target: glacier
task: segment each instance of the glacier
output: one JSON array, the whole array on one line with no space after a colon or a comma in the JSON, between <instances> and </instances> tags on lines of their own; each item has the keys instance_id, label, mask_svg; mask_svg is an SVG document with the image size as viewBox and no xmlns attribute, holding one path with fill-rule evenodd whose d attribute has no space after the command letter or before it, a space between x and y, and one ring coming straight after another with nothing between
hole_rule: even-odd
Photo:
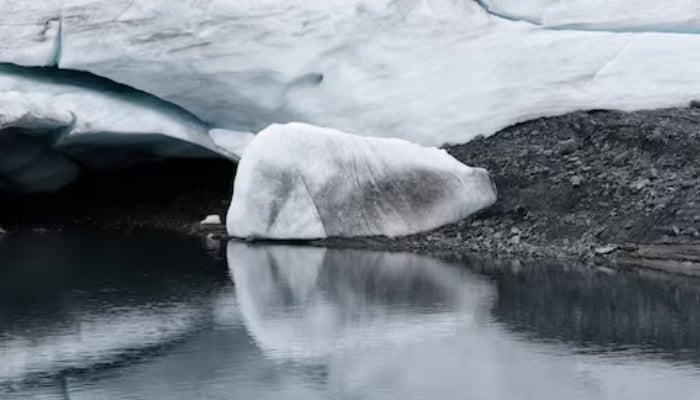
<instances>
[{"instance_id":1,"label":"glacier","mask_svg":"<svg viewBox=\"0 0 700 400\"><path fill-rule=\"evenodd\" d=\"M208 125L184 110L138 90L84 72L63 70L47 67L29 68L6 64L0 66L0 191L24 193L56 190L76 180L83 169L122 168L139 161L175 157L209 157L220 156L238 161L240 156L231 152L243 152L245 135L226 135L226 149L216 144ZM236 145L232 138L239 138L240 144Z\"/></svg>"},{"instance_id":2,"label":"glacier","mask_svg":"<svg viewBox=\"0 0 700 400\"><path fill-rule=\"evenodd\" d=\"M258 132L275 123L301 122L366 136L399 138L429 146L464 143L480 135L489 136L506 127L530 119L589 109L633 110L686 105L700 96L700 78L693 72L700 59L700 6L693 0L638 0L632 7L624 0L254 0L187 0L172 2L152 0L0 0L0 129L0 191L31 192L55 190L75 180L86 164L120 166L132 158L114 150L107 158L91 154L91 149L122 144L145 150L153 157L224 157L237 162Z\"/></svg>"},{"instance_id":3,"label":"glacier","mask_svg":"<svg viewBox=\"0 0 700 400\"><path fill-rule=\"evenodd\" d=\"M252 1L194 0L172 2L145 0L76 0L26 1L2 0L0 62L37 66L53 65L63 68L88 71L149 93L186 110L215 128L254 133L273 123L299 121L365 135L399 137L427 145L466 142L478 135L489 135L509 125L529 119L566 113L574 110L607 108L627 110L682 105L698 97L700 81L692 72L700 57L699 6L691 0L639 1L632 8L627 1L471 0L274 0Z\"/></svg>"},{"instance_id":4,"label":"glacier","mask_svg":"<svg viewBox=\"0 0 700 400\"><path fill-rule=\"evenodd\" d=\"M490 13L505 19L525 21L545 27L559 29L641 32L700 33L700 4L693 0L675 0L662 3L656 0L636 0L632 6L627 0L569 0L565 1L555 0L480 0L480 4Z\"/></svg>"},{"instance_id":5,"label":"glacier","mask_svg":"<svg viewBox=\"0 0 700 400\"><path fill-rule=\"evenodd\" d=\"M233 196L227 217L227 228L230 235L238 238L277 239L318 239L332 237L383 236L402 236L429 230L460 220L493 204L496 200L496 189L486 169L467 167L441 149L424 147L401 139L364 137L299 123L273 125L257 134L246 150L239 164L234 184Z\"/></svg>"}]
</instances>

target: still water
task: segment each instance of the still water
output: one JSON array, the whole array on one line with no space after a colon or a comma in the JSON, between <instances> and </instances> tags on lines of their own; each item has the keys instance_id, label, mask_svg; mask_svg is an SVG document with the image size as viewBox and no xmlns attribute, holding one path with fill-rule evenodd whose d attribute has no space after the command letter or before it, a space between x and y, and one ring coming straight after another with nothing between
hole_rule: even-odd
<instances>
[{"instance_id":1,"label":"still water","mask_svg":"<svg viewBox=\"0 0 700 400\"><path fill-rule=\"evenodd\" d=\"M176 238L42 238L10 239L0 242L0 399L415 399L553 399L694 399L700 396L700 285L686 278L648 277L563 265L470 262L457 266L416 255L231 243L219 259L201 252L198 243Z\"/></svg>"}]
</instances>

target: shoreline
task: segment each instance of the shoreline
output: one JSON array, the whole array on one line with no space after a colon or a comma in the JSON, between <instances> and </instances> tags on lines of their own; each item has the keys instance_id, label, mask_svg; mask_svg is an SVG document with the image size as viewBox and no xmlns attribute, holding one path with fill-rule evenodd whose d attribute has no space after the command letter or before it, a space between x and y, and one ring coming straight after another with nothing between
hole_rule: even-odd
<instances>
[{"instance_id":1,"label":"shoreline","mask_svg":"<svg viewBox=\"0 0 700 400\"><path fill-rule=\"evenodd\" d=\"M587 263L633 266L700 277L700 203L694 200L700 192L700 171L695 166L695 157L700 149L700 108L689 107L634 112L602 111L580 112L526 122L506 129L486 139L480 138L463 145L445 147L448 152L463 163L489 169L498 189L499 198L494 206L470 218L434 231L400 238L363 238L318 240L308 244L390 251L405 251L446 258L465 257L469 255L513 258L577 260ZM235 166L222 160L194 161L167 161L155 166L111 173L104 184L89 183L55 195L42 195L31 201L22 201L23 211L4 218L0 226L11 231L61 230L66 231L112 230L130 232L145 230L165 230L217 240L225 238L225 228L200 226L199 221L209 214L226 215ZM32 207L49 203L52 208L48 214L34 215ZM4 204L5 213L12 204Z\"/></svg>"}]
</instances>

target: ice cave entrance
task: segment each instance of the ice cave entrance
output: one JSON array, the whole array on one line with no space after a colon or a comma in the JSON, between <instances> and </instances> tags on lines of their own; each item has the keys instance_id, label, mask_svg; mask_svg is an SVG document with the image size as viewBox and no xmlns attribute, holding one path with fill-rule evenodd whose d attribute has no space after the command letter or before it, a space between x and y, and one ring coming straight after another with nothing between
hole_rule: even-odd
<instances>
[{"instance_id":1,"label":"ice cave entrance","mask_svg":"<svg viewBox=\"0 0 700 400\"><path fill-rule=\"evenodd\" d=\"M54 133L50 131L7 129L0 132L0 226L12 228L13 224L41 228L61 227L66 224L120 228L146 226L151 228L166 227L198 220L206 213L224 213L230 200L236 163L201 147L161 135L147 135L131 136L127 143L123 137L104 135L97 140L74 141L64 147L53 142Z\"/></svg>"}]
</instances>

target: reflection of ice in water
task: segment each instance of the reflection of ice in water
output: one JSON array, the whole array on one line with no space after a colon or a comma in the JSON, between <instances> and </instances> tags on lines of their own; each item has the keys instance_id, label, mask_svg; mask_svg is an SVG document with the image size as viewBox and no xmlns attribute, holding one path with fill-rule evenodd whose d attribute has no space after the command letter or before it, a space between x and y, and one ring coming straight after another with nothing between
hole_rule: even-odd
<instances>
[{"instance_id":1,"label":"reflection of ice in water","mask_svg":"<svg viewBox=\"0 0 700 400\"><path fill-rule=\"evenodd\" d=\"M201 315L201 311L187 304L175 304L150 310L146 307L127 309L105 315L80 315L78 320L66 327L43 332L45 336L38 338L15 336L3 338L0 350L0 383L27 378L34 374L53 374L72 368L86 368L102 362L107 362L127 352L159 345L175 339L193 329Z\"/></svg>"},{"instance_id":2,"label":"reflection of ice in water","mask_svg":"<svg viewBox=\"0 0 700 400\"><path fill-rule=\"evenodd\" d=\"M567 346L532 342L515 335L489 320L488 315L496 296L492 283L458 268L420 256L277 246L253 247L235 242L229 246L229 261L243 318L248 329L267 356L323 364L328 369L325 393L318 393L318 398L411 399L564 399L687 399L700 391L700 375L693 368L675 368L666 362L629 356L582 355ZM280 392L291 388L277 387Z\"/></svg>"},{"instance_id":3,"label":"reflection of ice in water","mask_svg":"<svg viewBox=\"0 0 700 400\"><path fill-rule=\"evenodd\" d=\"M694 399L700 391L700 374L695 367L647 357L643 354L580 354L575 347L529 340L489 318L500 307L518 311L517 304L527 308L522 322L540 314L557 324L566 318L540 302L515 299L525 295L504 284L503 276L487 280L464 269L419 256L280 246L252 246L233 244L229 247L230 267L235 285L235 294L231 291L207 291L212 325L201 325L194 335L145 360L98 373L71 375L54 387L36 389L37 397L61 399L63 389L70 399L154 399L185 400L198 399L359 399L610 400ZM572 274L562 274L587 302L596 293L583 289L590 283ZM521 284L535 289L553 278L551 274L540 274ZM554 294L550 301L572 301ZM625 295L638 296L639 291L625 289ZM34 398L25 392L16 399ZM604 319L604 323L616 323L615 319ZM595 317L595 309L585 310Z\"/></svg>"},{"instance_id":4,"label":"reflection of ice in water","mask_svg":"<svg viewBox=\"0 0 700 400\"><path fill-rule=\"evenodd\" d=\"M299 358L329 356L343 351L371 346L401 346L430 337L435 338L451 335L457 330L473 325L474 321L486 317L494 290L486 281L466 272L436 261L408 254L393 254L346 250L276 246L254 247L235 242L229 245L229 264L235 283L239 304L247 327L268 356Z\"/></svg>"}]
</instances>

